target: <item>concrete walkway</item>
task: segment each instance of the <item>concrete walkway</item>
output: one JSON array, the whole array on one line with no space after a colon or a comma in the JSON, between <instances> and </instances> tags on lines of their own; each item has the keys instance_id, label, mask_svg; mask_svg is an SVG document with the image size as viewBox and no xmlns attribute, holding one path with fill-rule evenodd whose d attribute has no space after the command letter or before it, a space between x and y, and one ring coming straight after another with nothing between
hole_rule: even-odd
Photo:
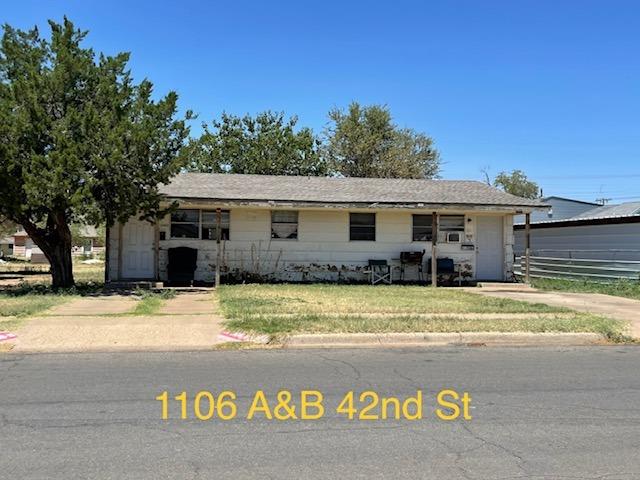
<instances>
[{"instance_id":1,"label":"concrete walkway","mask_svg":"<svg viewBox=\"0 0 640 480\"><path fill-rule=\"evenodd\" d=\"M116 295L100 297L85 297L54 307L38 317L27 320L16 332L14 352L75 352L173 350L194 350L211 349L214 345L224 342L218 336L222 330L222 319L216 312L216 306L212 292L181 293L174 298L167 300L157 315L145 316L130 315L136 304L135 297Z\"/></svg>"},{"instance_id":2,"label":"concrete walkway","mask_svg":"<svg viewBox=\"0 0 640 480\"><path fill-rule=\"evenodd\" d=\"M110 296L83 297L51 308L45 312L46 315L61 316L114 315L119 315L127 313L131 311L135 308L137 302L136 297L120 295L108 295Z\"/></svg>"},{"instance_id":3,"label":"concrete walkway","mask_svg":"<svg viewBox=\"0 0 640 480\"><path fill-rule=\"evenodd\" d=\"M494 297L525 301L533 303L541 303L553 306L565 307L578 311L600 315L629 322L630 326L630 336L640 339L640 301L614 296L592 293L555 292L538 290L532 287L520 286L513 286L506 284L502 286L496 285L479 288L468 288L470 292Z\"/></svg>"}]
</instances>

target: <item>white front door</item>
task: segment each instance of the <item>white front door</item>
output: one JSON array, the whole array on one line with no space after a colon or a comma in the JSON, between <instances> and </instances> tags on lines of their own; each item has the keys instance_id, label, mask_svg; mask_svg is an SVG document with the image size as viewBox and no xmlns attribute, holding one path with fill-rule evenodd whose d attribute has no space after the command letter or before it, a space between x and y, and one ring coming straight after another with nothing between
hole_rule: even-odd
<instances>
[{"instance_id":1,"label":"white front door","mask_svg":"<svg viewBox=\"0 0 640 480\"><path fill-rule=\"evenodd\" d=\"M122 270L121 277L127 279L152 279L154 276L154 229L153 225L146 221L141 221L132 217L123 227L122 232Z\"/></svg>"},{"instance_id":2,"label":"white front door","mask_svg":"<svg viewBox=\"0 0 640 480\"><path fill-rule=\"evenodd\" d=\"M504 280L504 259L503 218L499 216L478 216L476 223L477 247L476 270L476 280L495 280L500 281Z\"/></svg>"}]
</instances>

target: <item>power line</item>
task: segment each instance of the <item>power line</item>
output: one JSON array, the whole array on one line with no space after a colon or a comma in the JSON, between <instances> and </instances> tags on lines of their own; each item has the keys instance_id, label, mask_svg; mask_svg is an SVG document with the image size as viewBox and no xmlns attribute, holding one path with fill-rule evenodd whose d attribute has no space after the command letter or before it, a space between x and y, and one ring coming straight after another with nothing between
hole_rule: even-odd
<instances>
[{"instance_id":1,"label":"power line","mask_svg":"<svg viewBox=\"0 0 640 480\"><path fill-rule=\"evenodd\" d=\"M591 179L614 178L640 178L640 174L634 174L618 174L614 175L606 174L600 174L578 175L563 175L541 176L531 176L537 179L556 179L560 180L575 179Z\"/></svg>"}]
</instances>

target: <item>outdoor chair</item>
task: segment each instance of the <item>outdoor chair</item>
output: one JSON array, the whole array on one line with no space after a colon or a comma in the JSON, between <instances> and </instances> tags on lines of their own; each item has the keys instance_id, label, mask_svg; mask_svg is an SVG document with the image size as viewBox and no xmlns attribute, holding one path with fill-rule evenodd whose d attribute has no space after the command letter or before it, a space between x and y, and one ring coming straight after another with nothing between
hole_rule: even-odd
<instances>
[{"instance_id":1,"label":"outdoor chair","mask_svg":"<svg viewBox=\"0 0 640 480\"><path fill-rule=\"evenodd\" d=\"M368 267L367 273L369 273L369 278L372 285L380 283L392 284L392 272L391 265L388 264L387 260L380 260L370 259L368 262L369 269Z\"/></svg>"},{"instance_id":2,"label":"outdoor chair","mask_svg":"<svg viewBox=\"0 0 640 480\"><path fill-rule=\"evenodd\" d=\"M459 286L461 283L461 277L452 258L437 258L437 273L438 277L442 276L448 278L450 282L457 278ZM428 268L428 275L432 275L431 258L429 258L427 262Z\"/></svg>"},{"instance_id":3,"label":"outdoor chair","mask_svg":"<svg viewBox=\"0 0 640 480\"><path fill-rule=\"evenodd\" d=\"M406 269L412 267L416 267L417 271L418 280L423 282L423 260L425 252L423 249L423 251L401 252L400 257L400 280L404 281Z\"/></svg>"}]
</instances>

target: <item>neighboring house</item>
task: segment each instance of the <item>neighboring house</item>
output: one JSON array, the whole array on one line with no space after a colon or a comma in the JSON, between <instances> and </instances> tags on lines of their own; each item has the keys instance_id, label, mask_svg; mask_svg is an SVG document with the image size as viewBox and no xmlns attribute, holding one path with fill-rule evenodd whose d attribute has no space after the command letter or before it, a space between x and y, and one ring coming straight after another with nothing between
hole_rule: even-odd
<instances>
[{"instance_id":1,"label":"neighboring house","mask_svg":"<svg viewBox=\"0 0 640 480\"><path fill-rule=\"evenodd\" d=\"M567 256L571 250L573 256L579 258L630 260L640 260L640 202L628 202L617 205L597 206L568 218L532 222L530 227L531 235L531 248L534 254L540 255L539 251L547 251L546 256ZM525 226L517 223L514 227L515 233L515 253L520 256L524 251L524 236Z\"/></svg>"},{"instance_id":2,"label":"neighboring house","mask_svg":"<svg viewBox=\"0 0 640 480\"><path fill-rule=\"evenodd\" d=\"M153 279L168 281L172 269L181 268L180 261L168 266L170 251L177 247L188 247L195 258L195 281L213 282L217 251L216 209L221 209L221 271L231 277L283 281L365 281L369 259L398 262L401 252L424 252L425 274L431 253L433 213L438 215L437 257L453 258L468 279L511 280L513 276L513 215L544 207L543 202L513 196L477 181L384 179L185 173L177 176L161 190L168 202L177 201L180 208L155 224L133 218L125 224L112 227L107 234L107 270L110 281ZM413 272L407 280L416 279L417 272Z\"/></svg>"},{"instance_id":3,"label":"neighboring house","mask_svg":"<svg viewBox=\"0 0 640 480\"><path fill-rule=\"evenodd\" d=\"M14 240L12 236L9 236L4 238L0 238L0 258L4 256L9 256L13 255L13 252Z\"/></svg>"},{"instance_id":4,"label":"neighboring house","mask_svg":"<svg viewBox=\"0 0 640 480\"><path fill-rule=\"evenodd\" d=\"M77 244L72 246L72 255L76 256L83 255L87 256L94 255L104 252L104 242L100 237L95 227L91 226L81 226L80 231L81 237ZM17 257L23 257L29 260L33 263L47 263L46 258L40 248L38 247L24 230L20 230L13 235L13 255Z\"/></svg>"},{"instance_id":5,"label":"neighboring house","mask_svg":"<svg viewBox=\"0 0 640 480\"><path fill-rule=\"evenodd\" d=\"M545 210L540 210L532 212L530 222L567 219L588 211L601 204L565 198L557 196L549 196L541 198L542 202L550 207ZM519 215L514 218L514 224L524 224L525 220L524 215Z\"/></svg>"}]
</instances>

